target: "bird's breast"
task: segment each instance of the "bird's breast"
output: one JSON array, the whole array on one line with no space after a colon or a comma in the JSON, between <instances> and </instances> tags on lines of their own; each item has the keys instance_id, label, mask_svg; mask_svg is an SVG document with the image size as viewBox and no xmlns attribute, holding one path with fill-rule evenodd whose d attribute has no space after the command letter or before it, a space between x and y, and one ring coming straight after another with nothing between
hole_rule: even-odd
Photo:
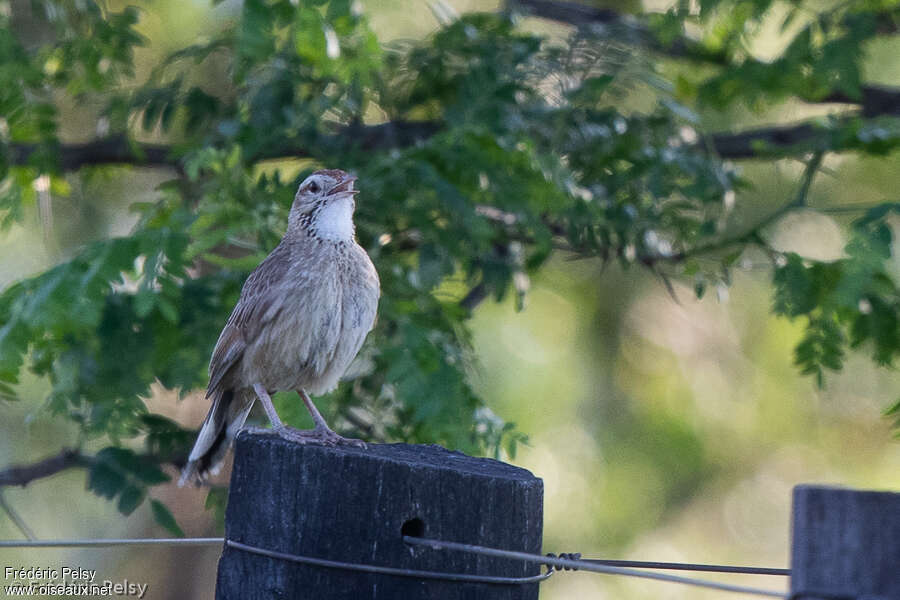
<instances>
[{"instance_id":1,"label":"bird's breast","mask_svg":"<svg viewBox=\"0 0 900 600\"><path fill-rule=\"evenodd\" d=\"M254 342L245 357L254 372L266 374L264 384L270 391L303 388L316 395L333 389L357 353L374 322L378 298L378 281L367 255L363 252L364 262L341 254L328 261L297 261L306 268L299 268L282 283L281 302L267 328L267 334Z\"/></svg>"}]
</instances>

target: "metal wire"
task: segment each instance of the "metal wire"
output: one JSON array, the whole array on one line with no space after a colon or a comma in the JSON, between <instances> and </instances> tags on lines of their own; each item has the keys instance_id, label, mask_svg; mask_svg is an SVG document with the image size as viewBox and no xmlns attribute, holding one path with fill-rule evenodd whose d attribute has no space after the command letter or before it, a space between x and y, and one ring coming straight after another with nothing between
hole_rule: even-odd
<instances>
[{"instance_id":1,"label":"metal wire","mask_svg":"<svg viewBox=\"0 0 900 600\"><path fill-rule=\"evenodd\" d=\"M761 575L790 576L791 569L762 567L752 567L725 565L721 565L651 561L620 560L614 559L583 559L581 553L573 553L569 554L561 553L558 558L577 560L603 565L631 568L692 571L697 572L710 572ZM545 556L557 559L557 555L550 553Z\"/></svg>"},{"instance_id":2,"label":"metal wire","mask_svg":"<svg viewBox=\"0 0 900 600\"><path fill-rule=\"evenodd\" d=\"M180 545L195 546L224 544L225 539L221 537L210 537L208 538L174 538L108 539L34 540L0 540L0 548L7 547L92 547ZM682 570L686 571L765 575L790 576L790 569L689 563L603 559L584 559L578 554L561 554L558 558L568 558L601 565L642 569ZM556 558L555 554L549 557Z\"/></svg>"},{"instance_id":3,"label":"metal wire","mask_svg":"<svg viewBox=\"0 0 900 600\"><path fill-rule=\"evenodd\" d=\"M518 578L413 570L336 561L288 554L256 547L219 537L200 538L78 539L56 540L0 540L0 548L41 547L106 547L129 546L188 546L225 545L244 551L279 559L324 567L420 578L495 584L522 584L540 582L550 577L554 569L577 570L642 578L699 586L725 591L781 598L786 598L785 594L774 591L659 573L645 572L637 569L665 569L769 575L789 575L791 570L769 568L641 561L629 561L574 558L578 554L541 555L440 540L403 536L403 541L408 544L520 560L545 565L550 570L540 575Z\"/></svg>"},{"instance_id":4,"label":"metal wire","mask_svg":"<svg viewBox=\"0 0 900 600\"><path fill-rule=\"evenodd\" d=\"M89 539L51 540L0 540L0 548L9 547L103 547L130 546L154 546L177 545L193 546L214 545L219 545L225 542L223 537L214 538L153 538L131 539Z\"/></svg>"},{"instance_id":5,"label":"metal wire","mask_svg":"<svg viewBox=\"0 0 900 600\"><path fill-rule=\"evenodd\" d=\"M604 565L632 568L693 571L698 572L710 572L759 575L790 576L790 569L779 568L702 564L643 561L596 559L580 559L587 562Z\"/></svg>"},{"instance_id":6,"label":"metal wire","mask_svg":"<svg viewBox=\"0 0 900 600\"><path fill-rule=\"evenodd\" d=\"M786 598L784 593L775 591L690 578L660 573L656 573L592 563L587 561L558 558L522 552L505 550L462 543L407 536L402 536L405 543L424 546L439 550L454 550L484 555L514 559L557 567L574 569L593 572L659 580L674 583L680 583L724 591L780 598Z\"/></svg>"},{"instance_id":7,"label":"metal wire","mask_svg":"<svg viewBox=\"0 0 900 600\"><path fill-rule=\"evenodd\" d=\"M521 577L508 577L428 571L406 569L364 564L343 562L296 555L269 550L248 545L231 540L225 540L227 546L251 553L296 563L307 564L329 568L358 571L424 579L430 579L476 583L515 585L538 583L547 579L552 575L552 571L533 576Z\"/></svg>"}]
</instances>

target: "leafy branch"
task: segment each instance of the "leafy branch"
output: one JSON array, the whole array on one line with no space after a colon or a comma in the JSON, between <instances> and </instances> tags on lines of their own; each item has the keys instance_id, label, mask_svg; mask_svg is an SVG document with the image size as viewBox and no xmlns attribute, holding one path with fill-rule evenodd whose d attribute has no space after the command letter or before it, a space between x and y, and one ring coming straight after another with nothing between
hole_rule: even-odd
<instances>
[{"instance_id":1,"label":"leafy branch","mask_svg":"<svg viewBox=\"0 0 900 600\"><path fill-rule=\"evenodd\" d=\"M744 159L801 154L814 147L828 147L840 127L830 128L820 123L805 124L760 128L736 133L714 133L708 135L708 144L703 145L722 158L731 159ZM178 168L184 163L178 156L176 147L160 144L150 144L133 141L121 134L85 143L61 144L57 147L60 168L64 171L76 171L82 168L107 164L126 164ZM433 122L418 122L398 121L372 126L353 126L321 142L325 146L352 145L364 150L384 150L411 146L428 138L440 130L440 124ZM257 154L256 159L301 158L313 155L307 147L298 145L267 148ZM11 166L25 166L39 149L35 144L19 144L11 145L12 155ZM897 103L885 108L885 114L893 114L900 109L900 96ZM838 125L848 126L854 123L849 119L842 119ZM891 141L882 138L883 143Z\"/></svg>"},{"instance_id":2,"label":"leafy branch","mask_svg":"<svg viewBox=\"0 0 900 600\"><path fill-rule=\"evenodd\" d=\"M714 240L668 256L657 258L670 262L682 262L688 259L724 250L734 246L755 243L763 245L761 235L763 231L789 213L799 208L806 206L809 192L815 175L818 171L824 157L824 152L820 151L813 154L806 164L799 188L793 199L771 212L752 226L739 233L730 235L719 240Z\"/></svg>"},{"instance_id":3,"label":"leafy branch","mask_svg":"<svg viewBox=\"0 0 900 600\"><path fill-rule=\"evenodd\" d=\"M0 506L27 537L33 538L30 530L3 497L1 488L15 486L24 487L35 481L46 478L71 469L86 469L88 474L88 488L100 495L111 499L118 498L117 508L126 515L134 511L147 498L147 487L170 480L158 467L173 461L171 457L149 454L140 455L124 448L108 447L93 455L88 455L77 449L65 448L55 455L32 463L10 466L0 471ZM151 500L153 514L158 523L180 537L183 533L166 507L156 500ZM185 462L183 456L172 463L177 467L182 466Z\"/></svg>"},{"instance_id":4,"label":"leafy branch","mask_svg":"<svg viewBox=\"0 0 900 600\"><path fill-rule=\"evenodd\" d=\"M165 167L179 167L183 162L179 155L179 147L162 144L152 144L134 141L123 133L84 143L60 144L56 146L59 167L64 171L76 171L82 168L107 164L128 164ZM380 150L410 146L431 136L438 130L438 124L430 122L393 121L376 125L353 124L342 127L338 133L317 139L314 145L318 148L349 147L365 150ZM306 145L285 145L262 148L253 158L257 161L288 157L301 158L316 155ZM14 166L27 166L42 149L38 144L14 143L10 145L11 153L10 164Z\"/></svg>"},{"instance_id":5,"label":"leafy branch","mask_svg":"<svg viewBox=\"0 0 900 600\"><path fill-rule=\"evenodd\" d=\"M55 455L29 464L10 466L0 471L0 487L13 486L26 486L36 480L52 476L60 472L74 468L90 468L92 464L92 457L85 455L78 450L72 449L64 449Z\"/></svg>"},{"instance_id":6,"label":"leafy branch","mask_svg":"<svg viewBox=\"0 0 900 600\"><path fill-rule=\"evenodd\" d=\"M685 36L670 36L669 40L664 40L645 24L633 17L609 8L599 8L573 2L550 0L509 0L507 5L512 8L520 8L534 16L565 23L579 27L600 26L611 28L618 38L624 41L647 47L652 50L668 56L706 63L721 65L727 65L729 61L727 54L720 51L713 50Z\"/></svg>"},{"instance_id":7,"label":"leafy branch","mask_svg":"<svg viewBox=\"0 0 900 600\"><path fill-rule=\"evenodd\" d=\"M737 33L725 45L714 46L684 35L684 22L708 20L719 2L710 2L699 19L676 8L666 14L644 15L639 18L607 8L597 8L571 2L552 0L511 0L510 6L521 8L536 16L569 24L580 28L601 27L610 29L604 35L623 43L641 46L668 57L705 63L724 69L721 78L711 77L701 88L701 99L718 104L726 104L718 95L722 77L732 87L737 79L729 70L740 69L757 79L785 79L779 85L806 102L859 105L861 117L870 118L887 115L900 116L900 88L860 83L858 73L842 75L850 81L843 86L836 67L825 66L829 60L847 68L846 55L853 53L861 41L875 36L895 34L900 26L900 10L888 9L870 14L841 10L841 6L821 14L819 18L801 31L787 52L793 54L788 62L763 63L747 56ZM808 140L816 134L808 124L793 124L731 135L717 134L710 135L721 156L729 158L748 158L761 155L754 151L754 146L763 143L776 150ZM816 65L812 70L821 70L825 84L815 80L807 81L793 73L800 64ZM811 27L824 28L816 33L834 35L830 49L817 49L810 39ZM760 3L756 15L763 15L767 3ZM745 101L752 90L741 89ZM795 16L799 9L794 7L787 18ZM748 24L742 22L731 25L741 28Z\"/></svg>"}]
</instances>

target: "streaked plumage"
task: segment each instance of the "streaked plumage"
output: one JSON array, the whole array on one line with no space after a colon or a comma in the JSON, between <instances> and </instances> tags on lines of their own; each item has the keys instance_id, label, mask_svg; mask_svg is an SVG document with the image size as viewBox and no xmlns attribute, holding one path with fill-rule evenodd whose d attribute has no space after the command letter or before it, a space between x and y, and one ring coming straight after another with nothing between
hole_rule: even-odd
<instances>
[{"instance_id":1,"label":"streaked plumage","mask_svg":"<svg viewBox=\"0 0 900 600\"><path fill-rule=\"evenodd\" d=\"M238 302L219 337L210 362L210 380L206 395L214 401L181 477L180 484L216 472L230 444L242 426L257 395L252 387L257 384L269 392L295 389L318 395L334 389L374 324L379 292L379 278L365 250L356 242L352 223L354 178L339 170L322 170L310 175L300 186L290 213L288 230L281 242L246 279ZM332 444L343 440L328 430L331 436L320 439ZM320 440L313 434L302 434L311 440ZM281 423L272 422L278 433Z\"/></svg>"}]
</instances>

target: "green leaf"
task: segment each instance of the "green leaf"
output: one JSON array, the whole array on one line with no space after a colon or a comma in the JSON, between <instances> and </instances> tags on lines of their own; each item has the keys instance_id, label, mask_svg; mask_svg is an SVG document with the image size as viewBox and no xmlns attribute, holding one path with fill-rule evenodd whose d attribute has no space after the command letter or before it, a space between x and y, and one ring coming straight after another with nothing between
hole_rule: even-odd
<instances>
[{"instance_id":1,"label":"green leaf","mask_svg":"<svg viewBox=\"0 0 900 600\"><path fill-rule=\"evenodd\" d=\"M695 281L694 288L695 294L698 299L702 299L705 294L707 284L705 280L699 279Z\"/></svg>"},{"instance_id":2,"label":"green leaf","mask_svg":"<svg viewBox=\"0 0 900 600\"><path fill-rule=\"evenodd\" d=\"M117 507L120 512L125 515L130 515L143 501L146 497L146 488L130 485L123 490L120 495Z\"/></svg>"},{"instance_id":3,"label":"green leaf","mask_svg":"<svg viewBox=\"0 0 900 600\"><path fill-rule=\"evenodd\" d=\"M115 465L101 458L93 463L88 475L88 480L87 487L96 494L111 500L123 490L127 483L127 479L126 474Z\"/></svg>"},{"instance_id":4,"label":"green leaf","mask_svg":"<svg viewBox=\"0 0 900 600\"><path fill-rule=\"evenodd\" d=\"M151 290L146 288L141 290L135 295L134 306L135 312L138 317L143 318L147 316L153 309L157 301L156 294Z\"/></svg>"},{"instance_id":5,"label":"green leaf","mask_svg":"<svg viewBox=\"0 0 900 600\"><path fill-rule=\"evenodd\" d=\"M13 387L2 382L0 382L0 399L8 401L15 401L19 400L19 398L15 391Z\"/></svg>"},{"instance_id":6,"label":"green leaf","mask_svg":"<svg viewBox=\"0 0 900 600\"><path fill-rule=\"evenodd\" d=\"M185 535L183 531L178 525L174 517L167 507L161 502L155 499L151 499L151 505L154 518L157 523L169 532L176 537L184 537Z\"/></svg>"},{"instance_id":7,"label":"green leaf","mask_svg":"<svg viewBox=\"0 0 900 600\"><path fill-rule=\"evenodd\" d=\"M894 436L900 440L900 399L899 399L884 411L884 416L893 421L893 426L895 430Z\"/></svg>"},{"instance_id":8,"label":"green leaf","mask_svg":"<svg viewBox=\"0 0 900 600\"><path fill-rule=\"evenodd\" d=\"M204 505L206 510L211 510L217 523L224 523L227 505L228 493L227 488L210 488Z\"/></svg>"},{"instance_id":9,"label":"green leaf","mask_svg":"<svg viewBox=\"0 0 900 600\"><path fill-rule=\"evenodd\" d=\"M610 74L605 74L599 76L587 78L580 86L571 91L567 92L568 99L574 104L594 105L602 100L604 94L614 80L614 76Z\"/></svg>"}]
</instances>

